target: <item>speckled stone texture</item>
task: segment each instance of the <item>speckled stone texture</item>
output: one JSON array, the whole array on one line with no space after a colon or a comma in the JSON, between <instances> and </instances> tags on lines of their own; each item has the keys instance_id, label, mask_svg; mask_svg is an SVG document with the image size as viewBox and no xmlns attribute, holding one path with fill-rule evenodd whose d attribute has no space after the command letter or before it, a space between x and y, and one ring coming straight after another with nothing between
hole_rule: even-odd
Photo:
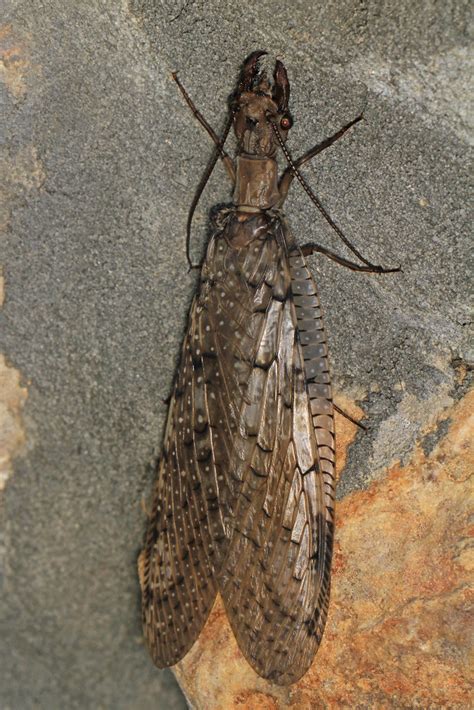
<instances>
[{"instance_id":1,"label":"speckled stone texture","mask_svg":"<svg viewBox=\"0 0 474 710\"><path fill-rule=\"evenodd\" d=\"M470 273L469 214L470 65L467 0L368 3L362 0L232 3L142 0L43 3L4 0L0 34L0 82L2 93L2 193L0 250L3 307L0 311L1 540L0 701L1 708L169 708L185 706L170 676L152 667L141 639L136 559L145 525L141 502L150 491L176 359L197 274L186 272L184 238L187 209L211 148L169 76L174 69L216 130L224 124L226 100L244 56L265 47L285 61L292 86L291 105L295 120L289 146L297 156L364 111L364 121L303 171L336 222L371 261L403 266L403 273L389 276L356 275L319 256L310 259L325 310L338 402L349 409L356 401L371 427L366 435L340 422L339 445L346 462L339 486L337 550L329 629L312 670L295 689L277 691L255 677L241 659L218 608L198 645L177 671L180 681L196 707L463 708L473 705L467 693L465 597L468 583L464 520L468 470L462 447L466 439L469 371L473 358L466 296ZM314 240L347 254L296 184L287 200L287 213L299 243ZM225 174L220 165L197 213L193 254L203 253L209 205L230 200Z\"/></svg>"}]
</instances>

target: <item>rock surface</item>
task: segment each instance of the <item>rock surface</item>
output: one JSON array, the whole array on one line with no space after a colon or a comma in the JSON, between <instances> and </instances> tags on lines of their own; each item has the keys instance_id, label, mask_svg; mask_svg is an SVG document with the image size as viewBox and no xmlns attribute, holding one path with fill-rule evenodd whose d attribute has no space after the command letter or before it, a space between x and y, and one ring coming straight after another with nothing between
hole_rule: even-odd
<instances>
[{"instance_id":1,"label":"rock surface","mask_svg":"<svg viewBox=\"0 0 474 710\"><path fill-rule=\"evenodd\" d=\"M447 441L459 442L465 415L466 370L472 361L466 293L470 273L469 156L469 3L457 0L371 4L358 0L283 3L129 0L86 3L54 0L41 4L4 0L0 36L0 80L4 136L2 146L0 262L4 295L0 316L0 407L2 472L0 566L0 707L15 709L184 707L171 675L153 669L141 639L136 559L145 525L141 502L151 488L173 373L196 275L187 271L184 249L186 216L195 186L211 152L208 139L191 115L169 76L174 69L216 130L223 124L226 102L243 58L258 47L277 53L288 67L294 118L290 147L295 156L335 132L363 109L365 120L305 170L306 177L339 225L369 259L389 265L402 263L402 275L371 277L351 273L322 258L312 259L329 332L335 384L350 402L358 401L371 425L368 434L358 433L349 449L339 487L338 549L330 626L313 670L297 689L277 692L249 675L231 639L222 646L226 625L217 611L200 643L180 669L180 680L196 704L216 703L226 683L240 706L319 702L329 707L466 707L462 611L467 553L460 546L465 485ZM287 201L288 216L299 241L315 240L346 253L297 186ZM218 167L196 216L193 251L197 259L205 239L208 206L230 199L222 167ZM222 666L217 651L232 660L233 678ZM340 424L339 445L355 433ZM210 674L209 649L215 649L216 666Z\"/></svg>"},{"instance_id":2,"label":"rock surface","mask_svg":"<svg viewBox=\"0 0 474 710\"><path fill-rule=\"evenodd\" d=\"M448 413L451 422L448 432L428 456L419 445L409 465L392 467L385 477L364 490L348 494L339 505L330 613L322 645L309 672L290 689L274 686L258 677L245 661L237 646L221 603L217 603L200 638L186 658L175 667L175 672L192 706L198 710L267 708L273 710L289 707L301 710L329 708L467 708L472 706L472 636L470 629L472 594L468 581L474 567L469 524L472 497L474 405L474 392Z\"/></svg>"}]
</instances>

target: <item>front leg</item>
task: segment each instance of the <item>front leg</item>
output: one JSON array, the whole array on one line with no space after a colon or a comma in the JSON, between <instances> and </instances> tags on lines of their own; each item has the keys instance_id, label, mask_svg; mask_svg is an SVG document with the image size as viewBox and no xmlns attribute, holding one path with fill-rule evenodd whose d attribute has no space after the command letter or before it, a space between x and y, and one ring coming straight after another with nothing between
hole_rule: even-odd
<instances>
[{"instance_id":1,"label":"front leg","mask_svg":"<svg viewBox=\"0 0 474 710\"><path fill-rule=\"evenodd\" d=\"M311 188L306 182L299 170L297 166L298 161L294 161L289 151L274 122L270 121L272 128L284 155L288 163L289 169L294 176L298 180L308 196L328 223L344 243L363 263L366 267L360 267L340 257L333 252L317 245L307 245L315 250L325 254L336 261L355 270L382 273L401 270L399 268L386 270L382 266L375 265L366 259L344 234L331 217ZM308 153L299 160L305 160ZM318 147L309 152L314 153ZM280 200L280 205L284 200Z\"/></svg>"},{"instance_id":2,"label":"front leg","mask_svg":"<svg viewBox=\"0 0 474 710\"><path fill-rule=\"evenodd\" d=\"M196 107L178 77L176 72L172 72L172 77L178 86L183 96L194 115L199 122L204 128L215 144L219 154L231 179L233 185L235 182L235 169L233 161L226 151L224 149L222 139L219 138L213 129Z\"/></svg>"},{"instance_id":3,"label":"front leg","mask_svg":"<svg viewBox=\"0 0 474 710\"><path fill-rule=\"evenodd\" d=\"M363 114L361 114L344 126L337 132L312 148L294 162L294 164L297 169L327 148L329 147L345 134L350 128L363 119ZM295 175L290 166L288 167L283 174L279 185L279 189L283 202L286 197L290 186Z\"/></svg>"},{"instance_id":4,"label":"front leg","mask_svg":"<svg viewBox=\"0 0 474 710\"><path fill-rule=\"evenodd\" d=\"M177 73L175 71L172 75L188 105L196 118L201 124L214 142L216 148L197 187L188 215L186 231L186 258L189 265L189 269L200 268L200 265L193 264L190 254L191 230L194 213L206 184L212 173L219 157L221 158L227 170L233 185L235 185L235 169L234 162L224 149L224 145L233 122L233 113L230 112L221 138L220 139L212 128L195 106L192 100L177 77Z\"/></svg>"},{"instance_id":5,"label":"front leg","mask_svg":"<svg viewBox=\"0 0 474 710\"><path fill-rule=\"evenodd\" d=\"M360 265L346 259L326 247L313 243L307 243L299 248L305 257L314 253L321 253L337 263L350 269L358 272L382 274L400 272L402 267L390 268L385 268L379 265L372 264L370 261L363 259L365 265Z\"/></svg>"}]
</instances>

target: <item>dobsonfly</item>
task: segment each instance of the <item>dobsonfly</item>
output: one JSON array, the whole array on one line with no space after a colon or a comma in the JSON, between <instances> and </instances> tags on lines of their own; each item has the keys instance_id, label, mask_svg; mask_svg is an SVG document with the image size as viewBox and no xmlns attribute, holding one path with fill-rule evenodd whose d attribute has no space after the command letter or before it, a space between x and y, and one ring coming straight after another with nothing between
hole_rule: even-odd
<instances>
[{"instance_id":1,"label":"dobsonfly","mask_svg":"<svg viewBox=\"0 0 474 710\"><path fill-rule=\"evenodd\" d=\"M242 654L259 675L278 684L293 684L307 671L320 645L328 610L334 525L335 461L334 408L330 383L327 345L316 286L304 257L316 251L355 271L382 273L397 271L369 263L344 236L299 172L300 167L345 134L363 116L359 116L295 161L285 144L293 121L288 107L290 88L284 63L276 61L272 82L258 64L265 51L256 51L244 62L237 88L230 98L228 120L220 139L194 105L176 75L172 75L193 112L215 143L215 151L196 192L188 218L186 251L188 262L192 215L217 160L221 158L234 186L233 206L218 210L202 268L199 289L192 305L168 415L163 448L144 547L139 559L144 634L155 665L163 668L179 662L195 642L219 592ZM281 208L295 176L328 223L362 263L355 263L318 244L296 245ZM232 125L239 143L235 163L223 148ZM275 155L280 148L289 166L279 179Z\"/></svg>"}]
</instances>

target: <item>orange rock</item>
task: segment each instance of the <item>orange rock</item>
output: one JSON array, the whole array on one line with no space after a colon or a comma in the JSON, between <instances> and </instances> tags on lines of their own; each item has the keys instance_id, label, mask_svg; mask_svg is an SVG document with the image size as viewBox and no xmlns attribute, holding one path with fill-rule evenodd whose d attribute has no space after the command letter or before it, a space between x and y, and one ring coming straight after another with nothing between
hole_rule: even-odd
<instances>
[{"instance_id":1,"label":"orange rock","mask_svg":"<svg viewBox=\"0 0 474 710\"><path fill-rule=\"evenodd\" d=\"M241 655L228 624L222 604L218 601L200 638L186 658L173 669L193 708L211 710L232 708L249 709L312 708L466 708L474 706L469 683L470 618L469 611L469 573L473 566L473 559L468 547L469 480L474 468L472 445L472 417L474 398L472 392L452 410L450 431L427 458L418 447L409 466L391 469L384 479L374 482L369 489L349 494L338 506L336 542L331 607L324 639L312 667L299 683L288 688L275 686L258 677ZM354 426L339 419L339 440L346 447L354 433Z\"/></svg>"}]
</instances>

